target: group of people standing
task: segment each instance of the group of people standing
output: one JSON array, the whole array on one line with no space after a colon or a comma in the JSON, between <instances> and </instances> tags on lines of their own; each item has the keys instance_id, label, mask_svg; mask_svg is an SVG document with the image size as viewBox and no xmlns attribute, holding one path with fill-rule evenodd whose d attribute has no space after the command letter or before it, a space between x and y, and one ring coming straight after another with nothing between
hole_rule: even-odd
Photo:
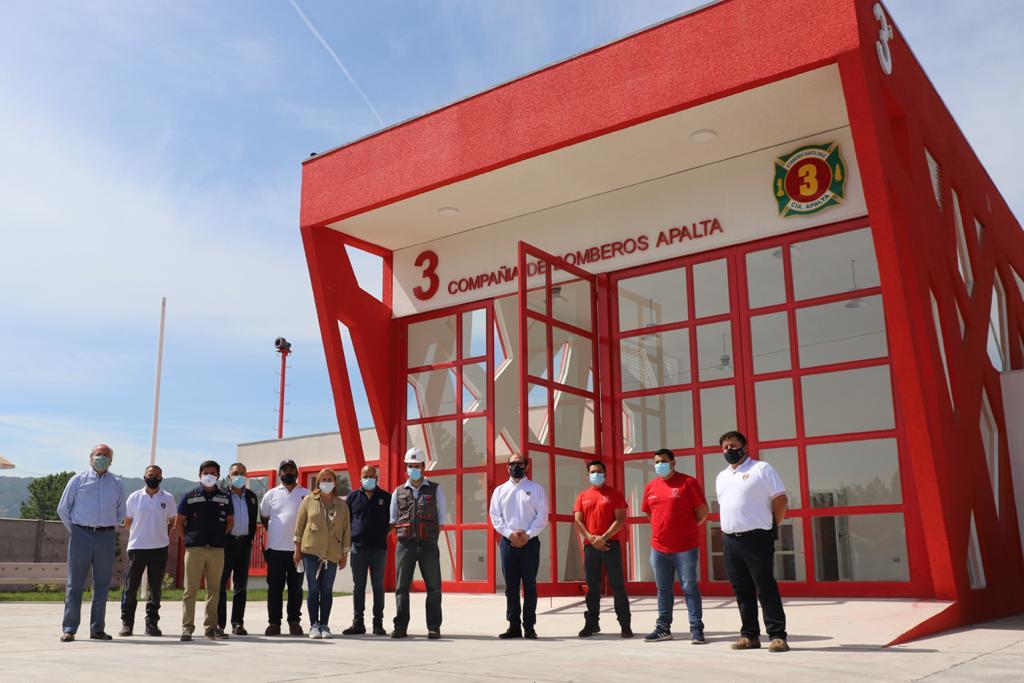
<instances>
[{"instance_id":1,"label":"group of people standing","mask_svg":"<svg viewBox=\"0 0 1024 683\"><path fill-rule=\"evenodd\" d=\"M138 590L144 573L149 577L145 634L157 637L162 581L166 567L171 530L176 528L186 547L181 641L190 641L195 630L195 604L200 585L205 579L207 594L203 626L206 639L228 639L227 589L231 585L231 634L248 635L244 625L250 557L258 519L266 529L268 636L281 635L285 619L289 635L303 635L301 604L305 577L310 639L333 638L329 625L336 572L351 564L353 579L353 621L343 635L364 635L367 577L373 594L371 633L383 637L384 583L389 533L395 531L396 611L390 638L406 638L410 619L409 590L417 567L425 585L427 638L441 638L442 606L439 536L446 521L445 493L439 484L426 478L426 457L415 447L405 453L406 481L391 493L377 487L377 469L368 465L360 472L360 486L343 498L338 495L338 475L328 467L319 472L310 491L299 484L297 464L290 460L280 462L277 485L260 500L248 489L245 465L232 463L222 489L219 464L208 460L199 467L199 485L177 502L161 488L162 472L157 465L145 469L145 486L125 499L120 480L109 472L113 451L102 443L90 453L90 469L69 480L57 512L71 533L62 641L75 640L86 576L91 567L95 583L89 638L106 640L104 610L113 561L117 523L129 527L128 562L122 600L122 636L133 635ZM773 652L788 651L784 612L774 576L774 542L788 506L784 484L770 464L751 458L745 436L733 430L719 439L727 465L716 478L727 575L736 595L742 625L733 649L760 648L759 601ZM677 577L685 597L692 644L706 643L697 577L699 529L710 513L702 487L693 477L675 470L673 452L663 448L653 455L654 477L644 489L641 510L651 522L651 563L657 588L658 618L645 642L672 640L674 588ZM499 538L500 563L505 581L507 629L500 639L537 638L537 576L542 555L540 537L549 520L545 488L529 478L527 457L513 453L508 462L509 479L493 490L488 517ZM596 459L586 464L590 486L578 494L573 507L574 521L582 540L587 593L582 639L599 633L602 577L607 576L622 637L634 637L623 568L622 537L628 506L622 492L607 485L605 465Z\"/></svg>"}]
</instances>

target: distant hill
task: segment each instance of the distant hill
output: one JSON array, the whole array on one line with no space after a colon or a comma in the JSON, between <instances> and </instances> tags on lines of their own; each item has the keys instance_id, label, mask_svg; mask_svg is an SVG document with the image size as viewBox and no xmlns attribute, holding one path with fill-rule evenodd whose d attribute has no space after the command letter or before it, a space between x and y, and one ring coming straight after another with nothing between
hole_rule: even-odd
<instances>
[{"instance_id":1,"label":"distant hill","mask_svg":"<svg viewBox=\"0 0 1024 683\"><path fill-rule=\"evenodd\" d=\"M0 476L0 517L13 518L20 518L20 505L28 497L28 484L35 478L25 477ZM171 493L177 501L184 494L197 486L199 482L180 478L170 477L163 481L162 488ZM145 486L142 478L135 477L121 477L126 495Z\"/></svg>"}]
</instances>

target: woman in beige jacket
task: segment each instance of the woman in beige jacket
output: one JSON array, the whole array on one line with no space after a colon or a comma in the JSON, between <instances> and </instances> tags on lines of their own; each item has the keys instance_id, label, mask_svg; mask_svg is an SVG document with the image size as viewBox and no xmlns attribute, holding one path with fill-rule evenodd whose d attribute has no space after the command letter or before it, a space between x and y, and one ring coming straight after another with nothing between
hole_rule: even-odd
<instances>
[{"instance_id":1,"label":"woman in beige jacket","mask_svg":"<svg viewBox=\"0 0 1024 683\"><path fill-rule=\"evenodd\" d=\"M302 562L307 581L307 607L311 625L308 637L313 639L332 638L328 625L333 599L333 586L337 570L346 566L351 543L349 510L345 500L337 495L337 475L331 468L325 468L318 473L312 492L303 499L298 511L293 539L295 543L294 557L296 564Z\"/></svg>"}]
</instances>

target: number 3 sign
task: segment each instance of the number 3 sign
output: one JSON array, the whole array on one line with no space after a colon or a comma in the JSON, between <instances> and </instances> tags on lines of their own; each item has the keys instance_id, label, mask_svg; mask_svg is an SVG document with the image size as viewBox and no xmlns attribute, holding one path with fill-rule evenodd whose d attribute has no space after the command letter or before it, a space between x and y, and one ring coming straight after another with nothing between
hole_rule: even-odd
<instances>
[{"instance_id":1,"label":"number 3 sign","mask_svg":"<svg viewBox=\"0 0 1024 683\"><path fill-rule=\"evenodd\" d=\"M887 75L891 75L893 67L893 60L891 50L889 44L894 36L894 32L880 3L875 3L873 7L873 14L880 26L876 43L876 52L882 71Z\"/></svg>"},{"instance_id":2,"label":"number 3 sign","mask_svg":"<svg viewBox=\"0 0 1024 683\"><path fill-rule=\"evenodd\" d=\"M413 289L413 294L420 300L427 300L433 297L436 293L439 287L439 279L436 272L439 261L438 255L433 250L427 250L420 253L415 259L414 264L417 268L422 268L421 276L425 280L426 286L418 286Z\"/></svg>"}]
</instances>

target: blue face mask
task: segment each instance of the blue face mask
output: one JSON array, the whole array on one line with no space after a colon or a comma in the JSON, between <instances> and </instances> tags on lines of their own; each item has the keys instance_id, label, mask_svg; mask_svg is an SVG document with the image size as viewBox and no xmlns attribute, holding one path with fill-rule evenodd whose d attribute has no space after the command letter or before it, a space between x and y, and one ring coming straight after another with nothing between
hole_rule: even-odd
<instances>
[{"instance_id":1,"label":"blue face mask","mask_svg":"<svg viewBox=\"0 0 1024 683\"><path fill-rule=\"evenodd\" d=\"M593 472L589 474L590 483L596 486L600 486L604 484L606 476L603 472Z\"/></svg>"},{"instance_id":2,"label":"blue face mask","mask_svg":"<svg viewBox=\"0 0 1024 683\"><path fill-rule=\"evenodd\" d=\"M377 478L362 478L361 481L363 489L368 490L374 490L377 485Z\"/></svg>"},{"instance_id":3,"label":"blue face mask","mask_svg":"<svg viewBox=\"0 0 1024 683\"><path fill-rule=\"evenodd\" d=\"M94 470L100 473L107 471L109 468L111 460L106 456L98 455L94 457L92 462Z\"/></svg>"},{"instance_id":4,"label":"blue face mask","mask_svg":"<svg viewBox=\"0 0 1024 683\"><path fill-rule=\"evenodd\" d=\"M658 476L663 477L669 474L671 470L671 462L657 462L654 467L655 471Z\"/></svg>"},{"instance_id":5,"label":"blue face mask","mask_svg":"<svg viewBox=\"0 0 1024 683\"><path fill-rule=\"evenodd\" d=\"M422 478L423 474L422 470L415 468L411 467L407 467L407 475L411 481L418 481Z\"/></svg>"},{"instance_id":6,"label":"blue face mask","mask_svg":"<svg viewBox=\"0 0 1024 683\"><path fill-rule=\"evenodd\" d=\"M240 489L244 488L246 484L247 477L244 475L235 475L230 478L230 483L233 488Z\"/></svg>"}]
</instances>

